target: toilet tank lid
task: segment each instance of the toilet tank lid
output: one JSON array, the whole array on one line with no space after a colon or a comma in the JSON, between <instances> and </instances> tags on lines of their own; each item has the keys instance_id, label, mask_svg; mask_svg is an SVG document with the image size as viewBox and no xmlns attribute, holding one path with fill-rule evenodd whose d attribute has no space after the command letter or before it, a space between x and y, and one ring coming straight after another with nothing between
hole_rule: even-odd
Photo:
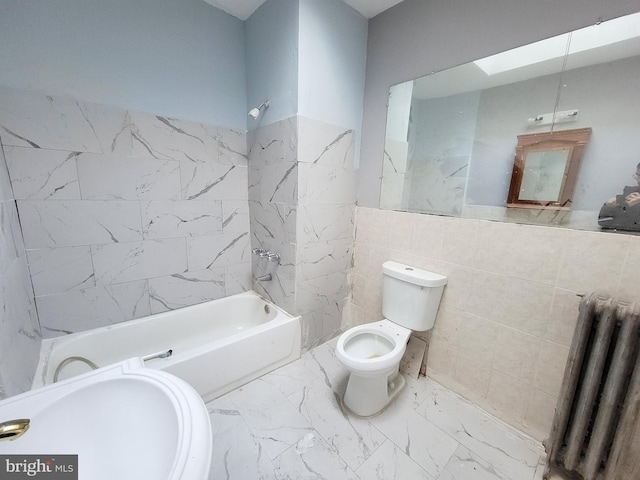
<instances>
[{"instance_id":1,"label":"toilet tank lid","mask_svg":"<svg viewBox=\"0 0 640 480\"><path fill-rule=\"evenodd\" d=\"M430 287L434 287L446 285L448 278L445 276L392 261L383 262L383 274L387 275L394 278L418 285Z\"/></svg>"}]
</instances>

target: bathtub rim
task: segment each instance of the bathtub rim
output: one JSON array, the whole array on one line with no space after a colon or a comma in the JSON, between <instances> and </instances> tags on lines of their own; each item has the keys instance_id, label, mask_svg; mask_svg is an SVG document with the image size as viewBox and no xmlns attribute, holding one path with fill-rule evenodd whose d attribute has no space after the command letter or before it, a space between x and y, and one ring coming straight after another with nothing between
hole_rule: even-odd
<instances>
[{"instance_id":1,"label":"bathtub rim","mask_svg":"<svg viewBox=\"0 0 640 480\"><path fill-rule=\"evenodd\" d=\"M95 337L105 332L124 329L156 320L161 316L170 316L179 315L180 310L199 307L208 303L221 302L240 299L247 297L260 300L275 310L276 314L273 318L264 322L208 342L203 343L182 351L165 360L153 360L144 364L148 368L171 371L175 365L194 359L216 348L223 348L240 341L250 341L251 337L279 326L286 328L289 323L295 322L295 340L291 350L287 355L288 360L278 362L276 368L300 357L301 353L301 316L288 313L268 299L253 290L243 292L218 299L200 303L127 321L43 340L41 346L38 364L32 385L32 389L52 384L54 370L68 355L60 355L61 358L52 358L55 365L51 363L52 357L57 349ZM141 357L152 352L145 352L123 355L122 358ZM103 364L106 368L119 360ZM203 395L204 401L209 401L212 397ZM239 387L242 383L232 382ZM266 373L261 367L262 374ZM95 358L89 360L95 361Z\"/></svg>"}]
</instances>

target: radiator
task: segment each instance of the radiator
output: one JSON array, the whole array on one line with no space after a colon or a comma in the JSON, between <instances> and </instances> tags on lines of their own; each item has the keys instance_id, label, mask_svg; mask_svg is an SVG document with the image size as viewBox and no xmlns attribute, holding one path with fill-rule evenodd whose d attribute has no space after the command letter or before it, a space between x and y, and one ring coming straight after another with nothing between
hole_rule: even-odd
<instances>
[{"instance_id":1,"label":"radiator","mask_svg":"<svg viewBox=\"0 0 640 480\"><path fill-rule=\"evenodd\" d=\"M619 302L612 298L606 298L593 294L581 300L576 328L572 342L549 438L544 442L547 452L547 467L543 478L548 478L551 471L557 468L572 476L589 480L624 480L617 472L629 454L626 450L637 426L637 420L640 409L640 369L638 363L640 316L640 304Z\"/></svg>"}]
</instances>

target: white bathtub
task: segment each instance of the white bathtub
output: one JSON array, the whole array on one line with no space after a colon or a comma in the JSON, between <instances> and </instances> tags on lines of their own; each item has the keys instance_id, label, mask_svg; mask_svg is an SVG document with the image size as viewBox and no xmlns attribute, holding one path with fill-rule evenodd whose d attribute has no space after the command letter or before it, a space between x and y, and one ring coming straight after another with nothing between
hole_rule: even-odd
<instances>
[{"instance_id":1,"label":"white bathtub","mask_svg":"<svg viewBox=\"0 0 640 480\"><path fill-rule=\"evenodd\" d=\"M146 367L159 369L175 375L191 384L206 402L300 357L301 341L300 317L294 317L264 299L254 292L250 291L225 298L117 324L55 338L43 340L39 362L33 386L37 387L53 383L55 369L68 357L81 356L102 367L132 357L144 357L156 353L172 350L171 357L151 359L145 362ZM58 380L90 371L90 366L75 360L60 370Z\"/></svg>"}]
</instances>

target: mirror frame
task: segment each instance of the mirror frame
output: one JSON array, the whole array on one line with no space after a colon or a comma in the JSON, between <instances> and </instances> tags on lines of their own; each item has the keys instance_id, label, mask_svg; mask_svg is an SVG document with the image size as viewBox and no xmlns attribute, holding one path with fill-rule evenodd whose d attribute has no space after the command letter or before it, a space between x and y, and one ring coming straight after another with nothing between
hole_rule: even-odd
<instances>
[{"instance_id":1,"label":"mirror frame","mask_svg":"<svg viewBox=\"0 0 640 480\"><path fill-rule=\"evenodd\" d=\"M572 201L573 193L583 153L591 134L592 128L578 129L519 135L517 145L516 152L506 206L512 208L528 208L558 210L570 210ZM566 163L560 185L558 198L538 201L520 198L523 178L527 169L527 155L536 152L558 151L563 150L568 151Z\"/></svg>"}]
</instances>

